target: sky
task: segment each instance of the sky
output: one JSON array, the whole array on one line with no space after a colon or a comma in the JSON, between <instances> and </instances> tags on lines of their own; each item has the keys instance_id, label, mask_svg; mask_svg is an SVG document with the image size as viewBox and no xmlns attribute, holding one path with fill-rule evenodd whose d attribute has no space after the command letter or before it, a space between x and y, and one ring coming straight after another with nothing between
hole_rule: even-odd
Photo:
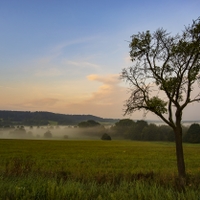
<instances>
[{"instance_id":1,"label":"sky","mask_svg":"<svg viewBox=\"0 0 200 200\"><path fill-rule=\"evenodd\" d=\"M45 111L66 114L89 114L105 118L120 118L144 119L143 112L136 112L129 116L123 116L125 100L129 97L128 88L129 86L123 83L119 78L122 69L131 66L129 54L129 46L130 36L146 30L154 31L159 28L163 28L172 34L181 33L185 25L191 24L192 20L197 19L200 15L200 0L170 0L166 1L158 0L144 1L134 0L49 0L7 0L5 1L0 1L0 91L1 95L0 102L0 110L31 111ZM200 119L200 104L195 104L187 108L183 118L186 120L191 120ZM145 119L158 119L155 115L148 114Z\"/></svg>"}]
</instances>

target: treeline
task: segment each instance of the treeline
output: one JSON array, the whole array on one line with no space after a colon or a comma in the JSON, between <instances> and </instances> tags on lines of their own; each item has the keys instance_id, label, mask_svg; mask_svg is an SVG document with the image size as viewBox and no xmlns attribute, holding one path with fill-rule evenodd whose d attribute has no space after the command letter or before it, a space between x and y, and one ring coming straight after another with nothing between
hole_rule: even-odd
<instances>
[{"instance_id":1,"label":"treeline","mask_svg":"<svg viewBox=\"0 0 200 200\"><path fill-rule=\"evenodd\" d=\"M173 141L175 140L175 136L173 131L172 128L166 125L162 125L158 126L154 124L149 124L145 121L141 120L135 121L128 119L123 119L116 123L115 124L114 126L110 128L109 133L113 138L126 139L142 141ZM200 125L198 124L192 124L189 128L187 127L183 127L183 141L185 142L196 143L200 143Z\"/></svg>"},{"instance_id":2,"label":"treeline","mask_svg":"<svg viewBox=\"0 0 200 200\"><path fill-rule=\"evenodd\" d=\"M158 126L155 124L150 124L147 122L143 120L134 121L130 119L122 119L114 124L110 129L105 129L100 123L96 122L93 120L84 121L79 123L78 126L80 128L84 128L85 130L85 134L90 136L95 135L100 135L104 136L109 137L109 141L111 138L116 139L125 139L141 141L175 141L175 136L173 131L172 128L167 125L162 125ZM200 143L200 125L195 123L188 127L183 126L183 142L196 143Z\"/></svg>"},{"instance_id":3,"label":"treeline","mask_svg":"<svg viewBox=\"0 0 200 200\"><path fill-rule=\"evenodd\" d=\"M112 126L109 129L104 127L101 123L96 121L92 119L87 120L86 116L81 117L77 119L76 124L73 120L77 131L81 131L81 135L93 137L102 137L103 135L107 135L113 139L123 139L143 141L175 141L175 136L172 128L167 125L162 125L158 126L155 124L147 122L143 120L134 121L130 119L123 119L118 121ZM6 118L0 118L0 133L7 129L11 128L12 130L11 134L18 135L26 133L20 128L27 125L24 120L31 120L30 118L24 119L24 116L29 115L28 113L24 114L25 113L16 112L18 113L12 113L15 117L11 118L10 121ZM200 124L195 123L188 127L183 126L183 142L200 143ZM35 112L33 116L39 116L35 119L36 126L41 126L49 124L49 120L57 119L49 116L60 115L58 114L42 112ZM15 118L16 116L19 116L18 123ZM13 124L23 124L23 126L17 126ZM66 120L62 125L69 124ZM35 124L27 124L30 126L35 126ZM40 124L45 121L46 119L46 124ZM19 118L21 113L23 117ZM57 125L61 124L58 121ZM70 124L72 126L72 120ZM47 119L43 118L46 116ZM39 121L41 123L38 125ZM98 117L99 122L100 121Z\"/></svg>"},{"instance_id":4,"label":"treeline","mask_svg":"<svg viewBox=\"0 0 200 200\"><path fill-rule=\"evenodd\" d=\"M7 138L22 139L26 139L43 138L48 139L53 137L51 129L54 131L54 127L50 126L44 127L37 127L36 134L33 134L33 128L32 126L28 128L27 126L26 128L23 126L17 126L15 127L11 126L13 127L8 127L0 128L0 137ZM60 139L68 139L68 137L67 135L63 135ZM55 131L57 131L59 130L59 126L56 126L55 129ZM41 134L38 134L39 133Z\"/></svg>"},{"instance_id":5,"label":"treeline","mask_svg":"<svg viewBox=\"0 0 200 200\"><path fill-rule=\"evenodd\" d=\"M76 125L82 121L90 120L94 120L100 122L108 122L113 123L117 121L118 120L112 119L106 119L98 117L91 115L71 115L59 114L48 112L39 112L21 111L0 111L0 127L5 126L19 125L34 126L43 126L47 125L51 122L53 122L57 124L58 125Z\"/></svg>"},{"instance_id":6,"label":"treeline","mask_svg":"<svg viewBox=\"0 0 200 200\"><path fill-rule=\"evenodd\" d=\"M86 139L99 139L103 137L104 140L109 138L109 136L106 137L106 128L100 123L93 120L86 120L88 121L83 121L74 126L69 125L67 126L52 125L42 126L26 126L22 125L12 126L8 126L0 127L0 138L21 138L26 139L41 138L51 138L55 137L61 139L73 139L71 138L81 139L85 138Z\"/></svg>"},{"instance_id":7,"label":"treeline","mask_svg":"<svg viewBox=\"0 0 200 200\"><path fill-rule=\"evenodd\" d=\"M81 128L81 134L87 136L92 137L96 136L100 138L101 136L102 138L102 135L106 133L106 130L104 126L98 122L97 122L93 120L86 120L88 121L83 121L78 124L77 126L80 130Z\"/></svg>"},{"instance_id":8,"label":"treeline","mask_svg":"<svg viewBox=\"0 0 200 200\"><path fill-rule=\"evenodd\" d=\"M142 120L134 121L130 119L123 119L116 123L115 124L110 130L110 134L114 137L118 137L118 138L134 140L145 141L174 141L174 135L173 131L169 126L165 125L158 126L154 124L148 124L146 121Z\"/></svg>"}]
</instances>

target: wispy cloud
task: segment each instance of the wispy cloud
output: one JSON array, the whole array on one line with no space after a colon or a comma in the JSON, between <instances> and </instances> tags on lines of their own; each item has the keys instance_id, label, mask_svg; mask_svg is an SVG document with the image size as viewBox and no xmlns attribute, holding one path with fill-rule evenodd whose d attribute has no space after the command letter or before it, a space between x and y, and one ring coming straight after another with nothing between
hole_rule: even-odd
<instances>
[{"instance_id":1,"label":"wispy cloud","mask_svg":"<svg viewBox=\"0 0 200 200\"><path fill-rule=\"evenodd\" d=\"M65 41L64 41L58 44L51 48L50 52L58 54L60 53L66 48L73 45L81 44L93 41L94 40L96 40L100 37L97 35L95 36L86 37L82 38L78 38L68 41L69 40Z\"/></svg>"},{"instance_id":2,"label":"wispy cloud","mask_svg":"<svg viewBox=\"0 0 200 200\"><path fill-rule=\"evenodd\" d=\"M97 89L96 91L91 93L87 98L69 103L66 104L66 109L71 112L78 113L82 112L83 113L88 113L101 116L108 117L112 117L117 116L122 117L123 113L123 105L124 99L126 95L126 91L125 88L121 87L119 83L120 83L119 76L118 74L102 75L92 74L87 76L87 79L92 82L97 81L101 83L101 84Z\"/></svg>"},{"instance_id":3,"label":"wispy cloud","mask_svg":"<svg viewBox=\"0 0 200 200\"><path fill-rule=\"evenodd\" d=\"M76 59L72 58L65 58L69 56L68 55L66 50L70 47L74 45L86 43L91 41L97 38L96 35L95 37L81 38L74 40L70 41L66 41L56 45L46 52L46 55L43 56L37 59L31 64L30 65L34 71L33 75L40 76L49 77L58 76L64 73L69 72L75 71L78 69L77 68L84 69L93 69L98 70L102 67L97 64L90 61L92 56L82 58L84 57L77 55Z\"/></svg>"},{"instance_id":4,"label":"wispy cloud","mask_svg":"<svg viewBox=\"0 0 200 200\"><path fill-rule=\"evenodd\" d=\"M74 66L82 68L89 68L96 69L100 69L100 66L94 63L93 63L86 61L77 61L73 60L75 61L69 60L67 60L63 62L65 65L70 66Z\"/></svg>"},{"instance_id":5,"label":"wispy cloud","mask_svg":"<svg viewBox=\"0 0 200 200\"><path fill-rule=\"evenodd\" d=\"M49 77L60 76L62 74L60 70L56 68L41 68L43 69L38 69L35 73L36 76L41 77Z\"/></svg>"},{"instance_id":6,"label":"wispy cloud","mask_svg":"<svg viewBox=\"0 0 200 200\"><path fill-rule=\"evenodd\" d=\"M101 76L93 74L91 76L90 74L87 78L92 81L97 81L102 83L102 84L98 89L97 91L93 93L91 98L89 101L93 100L92 101L96 104L103 105L111 105L115 106L116 102L118 104L120 101L122 104L122 98L120 98L121 94L121 92L124 92L124 88L119 85L120 81L119 79L119 75L117 74L108 75L104 76L101 75Z\"/></svg>"},{"instance_id":7,"label":"wispy cloud","mask_svg":"<svg viewBox=\"0 0 200 200\"><path fill-rule=\"evenodd\" d=\"M120 75L118 74L104 75L90 74L92 75L88 75L87 78L88 80L101 82L105 84L116 84L120 83L120 78L119 80Z\"/></svg>"},{"instance_id":8,"label":"wispy cloud","mask_svg":"<svg viewBox=\"0 0 200 200\"><path fill-rule=\"evenodd\" d=\"M54 61L55 58L56 60L56 55L48 55L50 56L45 56L38 59L34 61L31 65L33 71L33 75L35 75L37 77L52 77L59 76L63 74L62 68L60 67L60 63Z\"/></svg>"}]
</instances>

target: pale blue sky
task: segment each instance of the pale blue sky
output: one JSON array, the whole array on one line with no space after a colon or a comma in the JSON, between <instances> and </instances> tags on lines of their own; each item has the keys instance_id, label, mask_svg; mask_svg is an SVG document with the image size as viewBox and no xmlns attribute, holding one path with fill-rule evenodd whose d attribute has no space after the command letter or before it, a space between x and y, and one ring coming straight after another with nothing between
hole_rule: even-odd
<instances>
[{"instance_id":1,"label":"pale blue sky","mask_svg":"<svg viewBox=\"0 0 200 200\"><path fill-rule=\"evenodd\" d=\"M130 40L130 36L140 31L153 30L162 27L172 33L177 33L184 29L184 25L191 24L192 20L198 18L200 14L200 0L194 0L161 1L153 0L152 1L120 0L116 1L112 0L70 0L61 0L57 1L49 0L9 0L0 2L0 89L1 93L0 110L28 110L32 111L41 110L67 114L91 114L103 117L121 118L123 114L123 103L127 97L126 88L122 87L120 82L118 76L122 68L130 66L129 57L129 49L127 40ZM199 118L200 114L191 112L187 118ZM141 117L141 114L135 113L132 117L136 119Z\"/></svg>"}]
</instances>

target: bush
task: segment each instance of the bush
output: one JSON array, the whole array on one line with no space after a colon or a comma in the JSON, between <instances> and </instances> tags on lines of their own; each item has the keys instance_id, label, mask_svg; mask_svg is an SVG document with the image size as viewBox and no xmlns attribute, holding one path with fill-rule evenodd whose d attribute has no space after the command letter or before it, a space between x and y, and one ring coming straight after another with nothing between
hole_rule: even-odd
<instances>
[{"instance_id":1,"label":"bush","mask_svg":"<svg viewBox=\"0 0 200 200\"><path fill-rule=\"evenodd\" d=\"M111 140L111 137L106 133L104 133L101 138L103 140Z\"/></svg>"},{"instance_id":2,"label":"bush","mask_svg":"<svg viewBox=\"0 0 200 200\"><path fill-rule=\"evenodd\" d=\"M47 138L52 138L52 134L48 129L48 131L44 133L44 137Z\"/></svg>"},{"instance_id":3,"label":"bush","mask_svg":"<svg viewBox=\"0 0 200 200\"><path fill-rule=\"evenodd\" d=\"M64 135L64 139L68 139L69 138L68 135Z\"/></svg>"}]
</instances>

